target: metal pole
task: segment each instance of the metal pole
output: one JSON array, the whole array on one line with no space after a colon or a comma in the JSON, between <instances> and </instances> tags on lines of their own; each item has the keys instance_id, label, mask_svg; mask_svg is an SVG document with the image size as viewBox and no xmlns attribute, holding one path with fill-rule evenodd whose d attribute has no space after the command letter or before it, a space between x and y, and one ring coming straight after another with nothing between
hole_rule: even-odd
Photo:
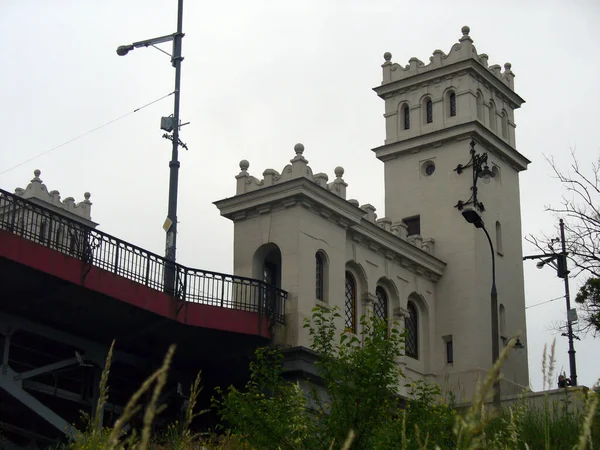
<instances>
[{"instance_id":1,"label":"metal pole","mask_svg":"<svg viewBox=\"0 0 600 450\"><path fill-rule=\"evenodd\" d=\"M498 306L496 282L495 271L495 254L491 238L485 226L481 226L488 240L491 252L492 262L492 284L490 297L491 301L491 318L492 324L491 328L492 336L492 364L496 363L499 357L499 341L498 318ZM499 408L501 403L501 388L499 379L498 378L494 381L493 388L493 402L496 408Z\"/></svg>"},{"instance_id":2,"label":"metal pole","mask_svg":"<svg viewBox=\"0 0 600 450\"><path fill-rule=\"evenodd\" d=\"M180 164L178 160L179 132L180 83L181 74L182 48L182 44L183 0L178 0L177 32L174 37L173 44L173 51L172 64L175 68L174 114L174 125L172 145L172 157L169 164L170 172L168 206L168 217L171 221L171 225L166 234L165 258L169 262L175 263L176 259L177 215L178 179L178 175ZM175 282L175 276L176 272L174 264L167 264L165 268L165 291L173 295L176 293Z\"/></svg>"},{"instance_id":3,"label":"metal pole","mask_svg":"<svg viewBox=\"0 0 600 450\"><path fill-rule=\"evenodd\" d=\"M566 247L564 227L564 223L563 219L560 219L560 227L562 251L561 257L563 258L564 266L564 283L567 314L567 319L569 350L570 377L572 386L577 386L577 379L575 351L574 347L572 325L569 317L569 313L571 309L570 302L569 281L568 276L569 272L567 269Z\"/></svg>"}]
</instances>

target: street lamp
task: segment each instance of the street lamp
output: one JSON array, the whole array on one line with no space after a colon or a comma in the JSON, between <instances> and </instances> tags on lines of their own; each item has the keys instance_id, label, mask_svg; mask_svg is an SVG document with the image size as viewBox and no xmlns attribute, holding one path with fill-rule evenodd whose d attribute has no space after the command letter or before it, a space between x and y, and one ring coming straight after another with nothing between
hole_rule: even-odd
<instances>
[{"instance_id":1,"label":"street lamp","mask_svg":"<svg viewBox=\"0 0 600 450\"><path fill-rule=\"evenodd\" d=\"M572 328L572 311L570 303L570 294L568 274L570 273L568 269L566 245L563 219L559 220L560 233L560 239L556 238L551 240L550 248L553 253L545 253L538 255L523 256L523 260L534 259L540 259L535 266L541 270L544 266L549 265L555 268L557 273L557 277L564 279L564 285L567 315L567 334L569 345L568 355L569 353L570 380L572 386L577 386L577 379L576 362L574 344L574 336ZM559 242L561 243L561 253L554 252L552 245Z\"/></svg>"},{"instance_id":2,"label":"street lamp","mask_svg":"<svg viewBox=\"0 0 600 450\"><path fill-rule=\"evenodd\" d=\"M174 111L173 116L167 118L163 117L161 121L161 128L166 131L173 131L172 135L162 135L172 141L172 156L169 164L170 172L168 204L168 214L163 227L166 233L165 257L167 261L164 274L164 287L166 292L172 295L176 295L175 284L175 274L177 223L178 174L180 165L178 158L178 145L185 146L179 139L179 129L181 125L179 118L180 96L181 63L184 58L181 56L182 44L183 0L178 0L177 32L172 34L137 42L131 44L119 46L116 51L119 56L124 56L136 48L152 46L163 52L154 45L158 44L173 41L173 53L171 57L171 62L175 70Z\"/></svg>"},{"instance_id":3,"label":"street lamp","mask_svg":"<svg viewBox=\"0 0 600 450\"><path fill-rule=\"evenodd\" d=\"M471 141L470 146L471 160L465 165L460 164L454 169L459 175L467 168L472 167L473 174L471 190L471 197L465 202L459 201L455 206L462 214L466 221L483 230L487 238L491 250L492 268L492 283L490 295L491 307L492 359L492 365L495 364L499 357L498 307L496 280L495 253L491 238L479 213L485 211L483 203L479 202L477 195L477 183L480 178L487 183L496 175L489 168L487 163L488 157L487 153L477 154L475 150L476 141ZM493 390L493 399L494 405L498 408L500 407L501 391L501 387L498 379L494 381ZM465 206L472 204L474 208Z\"/></svg>"}]
</instances>

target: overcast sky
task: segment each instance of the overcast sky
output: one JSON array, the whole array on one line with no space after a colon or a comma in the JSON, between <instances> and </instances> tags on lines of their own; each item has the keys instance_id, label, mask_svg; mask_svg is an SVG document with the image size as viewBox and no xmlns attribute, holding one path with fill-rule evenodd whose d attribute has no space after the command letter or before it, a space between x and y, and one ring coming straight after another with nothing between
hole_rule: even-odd
<instances>
[{"instance_id":1,"label":"overcast sky","mask_svg":"<svg viewBox=\"0 0 600 450\"><path fill-rule=\"evenodd\" d=\"M349 198L375 205L383 218L383 166L370 150L384 143L384 104L371 89L380 84L384 51L393 53L393 61L405 65L413 55L426 62L436 48L448 53L467 24L479 53L488 53L490 65L512 62L516 92L527 101L516 113L517 149L533 162L521 176L522 234L551 232L556 221L543 207L560 202L561 186L553 177L543 155L553 156L563 166L569 163L569 149L574 147L581 162L588 164L600 154L598 70L600 5L596 0L552 1L475 1L305 0L235 0L219 2L185 0L181 119L191 123L182 129L181 138L190 148L180 154L178 262L189 266L230 273L232 269L232 225L211 202L234 195L239 160L250 160L250 173L260 177L265 168L281 169L294 156L293 145L301 141L313 171L333 174L334 166L344 166ZM0 1L0 76L2 139L0 146L0 187L12 192L16 186L25 187L38 167L48 188L83 201L83 192L91 191L92 215L102 230L162 255L164 251L163 222L166 216L171 142L161 138L160 117L172 114L172 96L36 159L14 167L35 156L172 92L174 73L167 56L151 48L138 49L123 58L116 55L116 46L171 33L176 29L176 0L122 0L82 1L4 0ZM557 339L557 369L568 371L567 340L551 328L566 316L564 299L527 309L528 343L531 385L536 391L542 388L541 363L543 346ZM537 270L534 262L525 262L526 304L533 305L563 295L563 283L551 269ZM579 383L590 386L600 377L600 340L582 336L576 343ZM571 281L573 293L583 280ZM535 251L525 242L524 254Z\"/></svg>"}]
</instances>

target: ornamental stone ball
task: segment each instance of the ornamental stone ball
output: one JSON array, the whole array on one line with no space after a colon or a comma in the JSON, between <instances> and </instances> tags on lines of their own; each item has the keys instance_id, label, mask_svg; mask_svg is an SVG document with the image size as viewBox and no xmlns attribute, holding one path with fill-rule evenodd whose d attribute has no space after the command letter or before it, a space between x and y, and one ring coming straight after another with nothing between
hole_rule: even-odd
<instances>
[{"instance_id":1,"label":"ornamental stone ball","mask_svg":"<svg viewBox=\"0 0 600 450\"><path fill-rule=\"evenodd\" d=\"M304 151L304 145L301 143L297 143L294 147L294 151L295 151L297 155L302 155Z\"/></svg>"},{"instance_id":2,"label":"ornamental stone ball","mask_svg":"<svg viewBox=\"0 0 600 450\"><path fill-rule=\"evenodd\" d=\"M239 166L242 171L245 172L249 167L249 161L248 161L244 159L239 162Z\"/></svg>"},{"instance_id":3,"label":"ornamental stone ball","mask_svg":"<svg viewBox=\"0 0 600 450\"><path fill-rule=\"evenodd\" d=\"M385 61L391 61L392 57L392 54L389 52L385 52L383 56L384 56Z\"/></svg>"},{"instance_id":4,"label":"ornamental stone ball","mask_svg":"<svg viewBox=\"0 0 600 450\"><path fill-rule=\"evenodd\" d=\"M466 36L468 36L470 32L470 28L467 26L463 26L461 30L463 35Z\"/></svg>"},{"instance_id":5,"label":"ornamental stone ball","mask_svg":"<svg viewBox=\"0 0 600 450\"><path fill-rule=\"evenodd\" d=\"M337 178L341 178L343 176L344 172L344 168L340 166L337 166L334 170L334 172Z\"/></svg>"}]
</instances>

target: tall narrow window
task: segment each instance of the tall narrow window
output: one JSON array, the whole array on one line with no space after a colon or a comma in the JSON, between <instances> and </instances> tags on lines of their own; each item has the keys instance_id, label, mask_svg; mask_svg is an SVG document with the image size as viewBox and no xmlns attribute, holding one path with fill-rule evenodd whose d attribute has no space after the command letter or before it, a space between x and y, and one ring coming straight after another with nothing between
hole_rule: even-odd
<instances>
[{"instance_id":1,"label":"tall narrow window","mask_svg":"<svg viewBox=\"0 0 600 450\"><path fill-rule=\"evenodd\" d=\"M500 334L502 337L506 337L506 312L504 304L500 304L499 309L499 330Z\"/></svg>"},{"instance_id":2,"label":"tall narrow window","mask_svg":"<svg viewBox=\"0 0 600 450\"><path fill-rule=\"evenodd\" d=\"M481 93L482 92L477 92L476 103L477 115L478 121L479 119L482 123L484 119L483 112L483 97Z\"/></svg>"},{"instance_id":3,"label":"tall narrow window","mask_svg":"<svg viewBox=\"0 0 600 450\"><path fill-rule=\"evenodd\" d=\"M377 299L373 306L374 310L374 315L379 319L387 321L388 317L388 298L386 293L384 289L379 285L376 289L376 297Z\"/></svg>"},{"instance_id":4,"label":"tall narrow window","mask_svg":"<svg viewBox=\"0 0 600 450\"><path fill-rule=\"evenodd\" d=\"M499 221L496 221L496 227L495 225L496 231L496 251L499 255L503 255L504 252L503 249L502 230L501 225Z\"/></svg>"},{"instance_id":5,"label":"tall narrow window","mask_svg":"<svg viewBox=\"0 0 600 450\"><path fill-rule=\"evenodd\" d=\"M446 342L446 355L448 365L453 363L453 341L451 336Z\"/></svg>"},{"instance_id":6,"label":"tall narrow window","mask_svg":"<svg viewBox=\"0 0 600 450\"><path fill-rule=\"evenodd\" d=\"M416 306L413 302L409 301L407 307L408 311L408 315L405 319L406 338L405 347L405 351L406 355L412 358L418 359L419 355L418 340L419 340L418 329L418 314Z\"/></svg>"},{"instance_id":7,"label":"tall narrow window","mask_svg":"<svg viewBox=\"0 0 600 450\"><path fill-rule=\"evenodd\" d=\"M402 113L404 130L406 130L410 129L410 111L409 107L406 103L402 108Z\"/></svg>"},{"instance_id":8,"label":"tall narrow window","mask_svg":"<svg viewBox=\"0 0 600 450\"><path fill-rule=\"evenodd\" d=\"M356 283L353 276L348 272L346 272L345 277L345 305L344 310L345 328L349 331L356 333Z\"/></svg>"},{"instance_id":9,"label":"tall narrow window","mask_svg":"<svg viewBox=\"0 0 600 450\"><path fill-rule=\"evenodd\" d=\"M450 116L456 116L456 94L453 92L451 92L449 96L449 112Z\"/></svg>"},{"instance_id":10,"label":"tall narrow window","mask_svg":"<svg viewBox=\"0 0 600 450\"><path fill-rule=\"evenodd\" d=\"M501 122L502 130L501 128L502 136L505 139L509 138L508 137L508 119L507 115L505 111L502 112Z\"/></svg>"},{"instance_id":11,"label":"tall narrow window","mask_svg":"<svg viewBox=\"0 0 600 450\"><path fill-rule=\"evenodd\" d=\"M433 121L433 108L432 101L431 99L427 99L425 104L426 108L426 123L432 123Z\"/></svg>"},{"instance_id":12,"label":"tall narrow window","mask_svg":"<svg viewBox=\"0 0 600 450\"><path fill-rule=\"evenodd\" d=\"M325 301L324 290L324 282L325 274L324 276L325 266L324 259L321 253L317 252L315 257L316 273L316 299L321 301Z\"/></svg>"},{"instance_id":13,"label":"tall narrow window","mask_svg":"<svg viewBox=\"0 0 600 450\"><path fill-rule=\"evenodd\" d=\"M48 233L48 227L47 223L44 219L40 224L39 231L39 242L43 244L46 242L46 238Z\"/></svg>"},{"instance_id":14,"label":"tall narrow window","mask_svg":"<svg viewBox=\"0 0 600 450\"><path fill-rule=\"evenodd\" d=\"M496 131L497 125L496 121L497 121L496 109L494 103L490 101L489 110L489 126L491 130Z\"/></svg>"}]
</instances>

